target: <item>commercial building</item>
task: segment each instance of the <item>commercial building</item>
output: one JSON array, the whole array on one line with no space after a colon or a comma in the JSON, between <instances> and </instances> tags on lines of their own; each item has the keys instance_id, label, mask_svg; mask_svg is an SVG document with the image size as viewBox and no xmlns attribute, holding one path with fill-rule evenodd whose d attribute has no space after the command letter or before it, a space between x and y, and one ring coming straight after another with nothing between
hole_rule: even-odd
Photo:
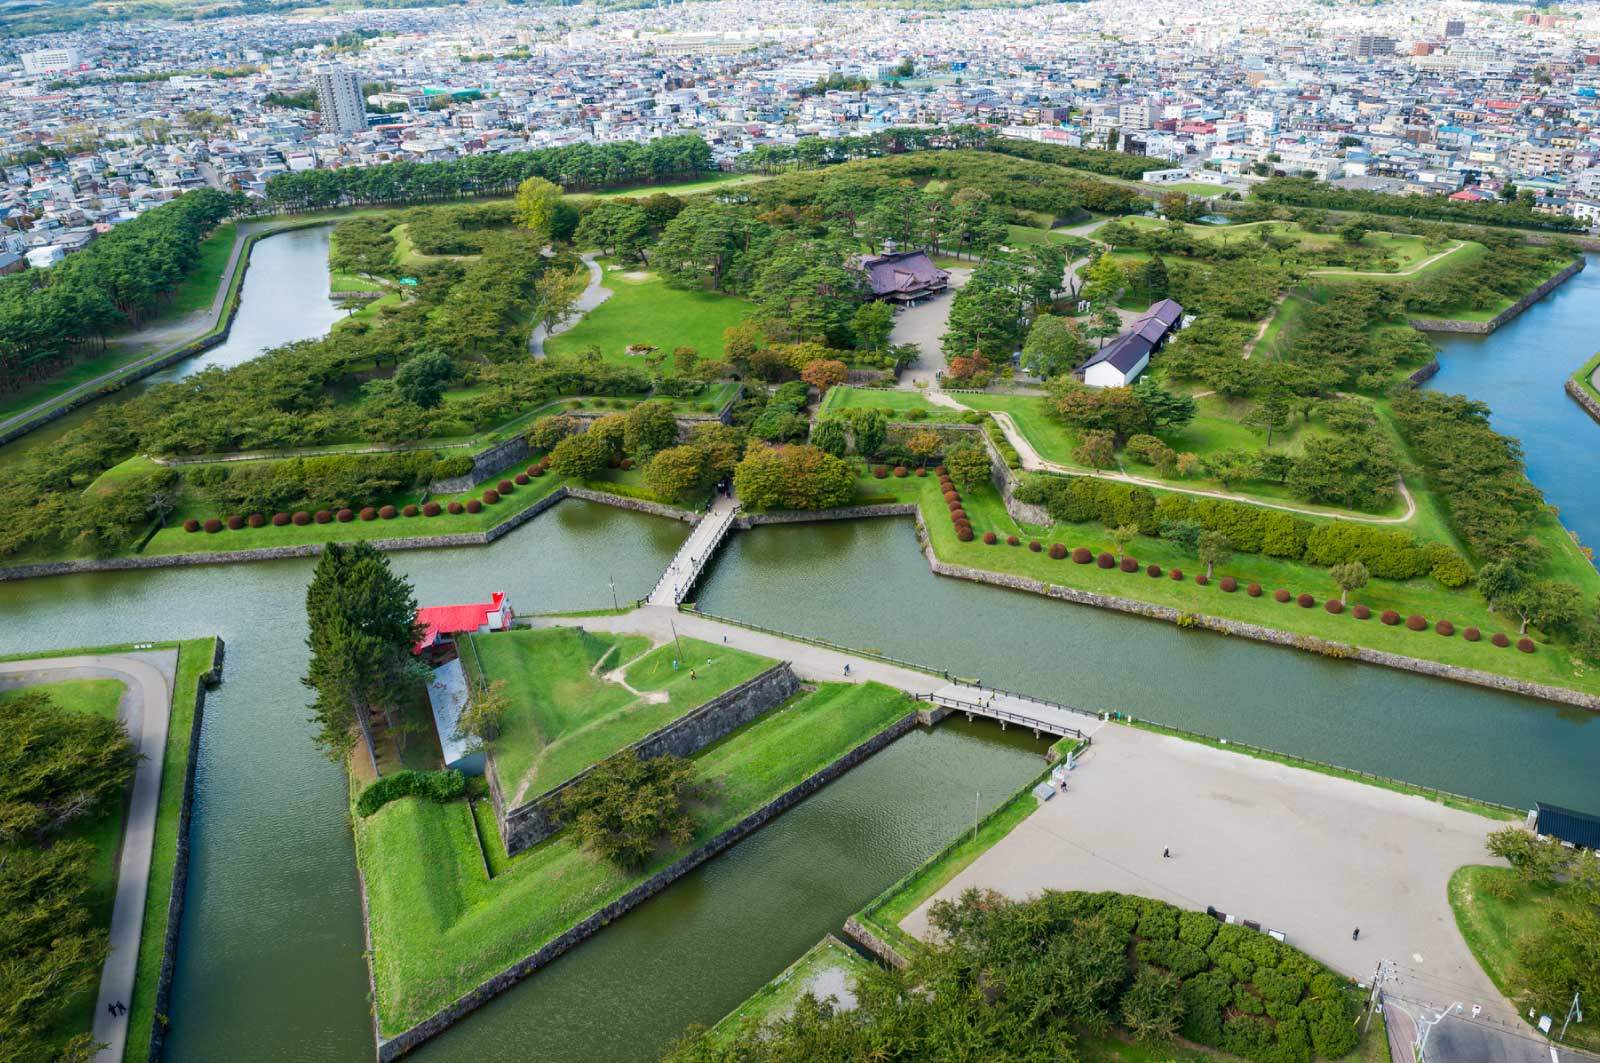
<instances>
[{"instance_id":1,"label":"commercial building","mask_svg":"<svg viewBox=\"0 0 1600 1063\"><path fill-rule=\"evenodd\" d=\"M1392 56L1396 50L1396 41L1394 37L1372 34L1361 34L1356 37L1352 46L1352 55L1356 58L1384 58Z\"/></svg>"},{"instance_id":2,"label":"commercial building","mask_svg":"<svg viewBox=\"0 0 1600 1063\"><path fill-rule=\"evenodd\" d=\"M24 71L30 75L44 75L75 70L82 65L83 60L80 51L75 48L49 48L23 53L21 59Z\"/></svg>"}]
</instances>

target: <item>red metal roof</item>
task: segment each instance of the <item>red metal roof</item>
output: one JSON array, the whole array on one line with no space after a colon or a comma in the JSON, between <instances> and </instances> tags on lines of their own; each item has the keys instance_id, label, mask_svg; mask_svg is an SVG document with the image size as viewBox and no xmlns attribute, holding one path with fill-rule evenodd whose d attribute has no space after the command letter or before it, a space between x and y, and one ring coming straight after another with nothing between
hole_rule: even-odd
<instances>
[{"instance_id":1,"label":"red metal roof","mask_svg":"<svg viewBox=\"0 0 1600 1063\"><path fill-rule=\"evenodd\" d=\"M495 592L488 603L437 606L418 608L416 622L425 628L424 633L414 649L419 651L433 645L439 636L477 631L487 624L491 613L498 613L505 604L505 592Z\"/></svg>"}]
</instances>

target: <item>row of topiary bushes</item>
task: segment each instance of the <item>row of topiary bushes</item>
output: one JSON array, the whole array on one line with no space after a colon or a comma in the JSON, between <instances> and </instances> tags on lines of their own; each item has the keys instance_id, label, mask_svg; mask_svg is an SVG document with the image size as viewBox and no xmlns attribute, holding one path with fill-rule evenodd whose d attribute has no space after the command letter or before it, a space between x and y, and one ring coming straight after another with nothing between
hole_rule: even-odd
<instances>
[{"instance_id":1,"label":"row of topiary bushes","mask_svg":"<svg viewBox=\"0 0 1600 1063\"><path fill-rule=\"evenodd\" d=\"M438 803L443 803L463 796L466 790L466 778L459 770L448 769L437 771L402 770L381 777L364 789L356 801L357 812L363 817L370 816L391 801L410 796L422 797Z\"/></svg>"},{"instance_id":2,"label":"row of topiary bushes","mask_svg":"<svg viewBox=\"0 0 1600 1063\"><path fill-rule=\"evenodd\" d=\"M1033 553L1045 552L1054 560L1070 559L1078 564L1095 564L1102 569L1119 569L1124 573L1138 573L1142 567L1133 557L1124 555L1120 560L1108 551L1095 552L1081 546L1070 551L1062 543L1053 543L1046 549L1038 539L1027 543ZM1271 596L1278 603L1294 602L1302 608L1310 609L1317 606L1318 600L1309 593L1294 594L1280 587ZM1142 569L1149 578L1165 577L1182 582L1185 577L1180 567L1164 571L1161 566L1152 563ZM1404 618L1404 625L1411 631L1426 631L1430 625L1424 616L1413 614ZM1441 619L1431 625L1435 633L1443 637L1453 637L1458 630L1452 621ZM1345 603L1338 598L1330 598L1321 604L1327 613L1338 616L1346 611ZM1238 580L1233 576L1223 576L1216 583L1224 593L1233 593L1241 589ZM1402 616L1395 610L1386 610L1378 617L1384 625L1395 626L1402 622ZM1349 611L1356 620L1369 620L1373 614L1368 606L1358 603ZM1497 631L1487 639L1494 646L1503 648L1513 645L1510 636ZM1532 654L1537 647L1531 638L1520 636L1514 644L1519 651ZM1469 642L1479 642L1484 637L1478 628L1470 626L1461 630L1462 637ZM1243 589L1249 597L1260 597L1264 591L1259 583L1251 582ZM987 545L997 545L1000 539L993 531L984 533L982 540ZM1197 573L1194 578L1196 585L1207 586L1210 581L1205 573ZM1012 534L1005 541L1012 546L1020 545L1020 540Z\"/></svg>"},{"instance_id":3,"label":"row of topiary bushes","mask_svg":"<svg viewBox=\"0 0 1600 1063\"><path fill-rule=\"evenodd\" d=\"M327 509L314 511L278 512L269 518L259 513L242 516L234 515L224 519L210 518L203 521L193 518L184 521L183 528L188 533L203 532L213 534L223 531L262 527L270 523L274 528L289 525L302 526L335 522L346 523L356 520L369 521L421 516L431 518L446 514L452 515L481 513L485 505L496 505L519 486L527 485L532 479L546 475L547 465L541 461L485 490L480 497L461 502L453 501L443 505L430 501L421 505L409 504L399 508L389 505L378 507Z\"/></svg>"},{"instance_id":4,"label":"row of topiary bushes","mask_svg":"<svg viewBox=\"0 0 1600 1063\"><path fill-rule=\"evenodd\" d=\"M890 474L898 478L904 478L913 474L919 477L926 477L928 470L924 467L917 467L914 471L903 465L897 465L892 468L883 464L874 464L871 469L872 475L878 479L887 478Z\"/></svg>"},{"instance_id":5,"label":"row of topiary bushes","mask_svg":"<svg viewBox=\"0 0 1600 1063\"><path fill-rule=\"evenodd\" d=\"M974 532L958 491L944 465L938 465L935 470L957 538L960 542L971 542L974 537Z\"/></svg>"}]
</instances>

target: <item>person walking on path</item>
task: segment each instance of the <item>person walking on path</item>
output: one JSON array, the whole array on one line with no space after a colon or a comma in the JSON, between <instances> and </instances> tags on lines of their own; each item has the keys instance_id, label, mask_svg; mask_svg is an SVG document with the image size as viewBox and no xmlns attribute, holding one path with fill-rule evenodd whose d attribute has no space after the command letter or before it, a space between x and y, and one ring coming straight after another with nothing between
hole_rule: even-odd
<instances>
[{"instance_id":1,"label":"person walking on path","mask_svg":"<svg viewBox=\"0 0 1600 1063\"><path fill-rule=\"evenodd\" d=\"M1359 939L1360 930L1358 926L1353 930L1352 937L1352 941L1360 940Z\"/></svg>"},{"instance_id":2,"label":"person walking on path","mask_svg":"<svg viewBox=\"0 0 1600 1063\"><path fill-rule=\"evenodd\" d=\"M1170 847L1165 847L1162 855L1164 859L1170 858Z\"/></svg>"}]
</instances>

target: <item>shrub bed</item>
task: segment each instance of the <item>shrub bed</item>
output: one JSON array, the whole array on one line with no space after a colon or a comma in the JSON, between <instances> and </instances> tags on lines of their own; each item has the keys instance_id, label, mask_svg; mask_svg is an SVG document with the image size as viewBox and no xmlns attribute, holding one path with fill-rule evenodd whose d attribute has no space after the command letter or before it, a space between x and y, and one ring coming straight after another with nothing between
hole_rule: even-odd
<instances>
[{"instance_id":1,"label":"shrub bed","mask_svg":"<svg viewBox=\"0 0 1600 1063\"><path fill-rule=\"evenodd\" d=\"M1388 609L1381 614L1380 619L1383 624L1390 626L1394 626L1400 623L1401 618L1395 610Z\"/></svg>"},{"instance_id":2,"label":"shrub bed","mask_svg":"<svg viewBox=\"0 0 1600 1063\"><path fill-rule=\"evenodd\" d=\"M314 513L313 518L316 524L325 524L331 522L334 516L331 511L324 509L320 509Z\"/></svg>"},{"instance_id":3,"label":"shrub bed","mask_svg":"<svg viewBox=\"0 0 1600 1063\"><path fill-rule=\"evenodd\" d=\"M1020 545L1020 539L1014 535L1008 535L1006 541L1008 546L1016 547Z\"/></svg>"},{"instance_id":4,"label":"shrub bed","mask_svg":"<svg viewBox=\"0 0 1600 1063\"><path fill-rule=\"evenodd\" d=\"M1530 654L1535 651L1535 644L1531 638L1524 636L1516 641L1516 648L1521 652Z\"/></svg>"},{"instance_id":5,"label":"shrub bed","mask_svg":"<svg viewBox=\"0 0 1600 1063\"><path fill-rule=\"evenodd\" d=\"M1315 606L1316 600L1313 595L1306 593L1300 593L1297 598L1297 604L1303 608L1311 608Z\"/></svg>"},{"instance_id":6,"label":"shrub bed","mask_svg":"<svg viewBox=\"0 0 1600 1063\"><path fill-rule=\"evenodd\" d=\"M253 528L258 528L263 527L266 523L266 519L264 515L259 513L254 513L249 515L246 521L248 527Z\"/></svg>"},{"instance_id":7,"label":"shrub bed","mask_svg":"<svg viewBox=\"0 0 1600 1063\"><path fill-rule=\"evenodd\" d=\"M183 527L184 531L191 533L199 532L201 527L200 523L197 519L189 518L183 522Z\"/></svg>"},{"instance_id":8,"label":"shrub bed","mask_svg":"<svg viewBox=\"0 0 1600 1063\"><path fill-rule=\"evenodd\" d=\"M289 513L279 512L274 514L271 520L272 525L280 527L290 524L291 518Z\"/></svg>"},{"instance_id":9,"label":"shrub bed","mask_svg":"<svg viewBox=\"0 0 1600 1063\"><path fill-rule=\"evenodd\" d=\"M915 474L919 477L927 477L927 471L925 467L918 467Z\"/></svg>"},{"instance_id":10,"label":"shrub bed","mask_svg":"<svg viewBox=\"0 0 1600 1063\"><path fill-rule=\"evenodd\" d=\"M1041 552L1043 548L1041 542L1035 539L1030 541L1028 545L1029 550L1036 553Z\"/></svg>"},{"instance_id":11,"label":"shrub bed","mask_svg":"<svg viewBox=\"0 0 1600 1063\"><path fill-rule=\"evenodd\" d=\"M469 499L466 504L466 511L471 514L476 514L482 512L483 506L482 502L477 499Z\"/></svg>"},{"instance_id":12,"label":"shrub bed","mask_svg":"<svg viewBox=\"0 0 1600 1063\"><path fill-rule=\"evenodd\" d=\"M1149 577L1154 578L1159 578L1164 574L1163 569L1158 565L1153 563L1147 566L1146 572Z\"/></svg>"},{"instance_id":13,"label":"shrub bed","mask_svg":"<svg viewBox=\"0 0 1600 1063\"><path fill-rule=\"evenodd\" d=\"M1209 584L1209 579L1205 573L1198 573L1195 577L1195 582L1197 585L1204 586Z\"/></svg>"},{"instance_id":14,"label":"shrub bed","mask_svg":"<svg viewBox=\"0 0 1600 1063\"><path fill-rule=\"evenodd\" d=\"M1479 629L1475 627L1470 626L1463 630L1463 638L1469 642L1478 642L1481 638L1481 633Z\"/></svg>"},{"instance_id":15,"label":"shrub bed","mask_svg":"<svg viewBox=\"0 0 1600 1063\"><path fill-rule=\"evenodd\" d=\"M226 518L226 525L229 530L241 530L245 525L244 517L237 515L231 515Z\"/></svg>"},{"instance_id":16,"label":"shrub bed","mask_svg":"<svg viewBox=\"0 0 1600 1063\"><path fill-rule=\"evenodd\" d=\"M370 816L389 802L400 798L414 796L442 803L461 797L466 791L466 777L459 771L451 769L439 771L400 770L381 777L365 788L357 798L357 811L363 817Z\"/></svg>"},{"instance_id":17,"label":"shrub bed","mask_svg":"<svg viewBox=\"0 0 1600 1063\"><path fill-rule=\"evenodd\" d=\"M1261 585L1255 581L1247 585L1246 592L1248 596L1257 598L1261 596L1263 592Z\"/></svg>"},{"instance_id":18,"label":"shrub bed","mask_svg":"<svg viewBox=\"0 0 1600 1063\"><path fill-rule=\"evenodd\" d=\"M1119 566L1122 572L1127 573L1135 573L1139 571L1140 566L1136 559L1129 556L1124 556L1121 561Z\"/></svg>"},{"instance_id":19,"label":"shrub bed","mask_svg":"<svg viewBox=\"0 0 1600 1063\"><path fill-rule=\"evenodd\" d=\"M872 475L876 478L880 479L887 478L889 470L886 466L880 464L872 466Z\"/></svg>"},{"instance_id":20,"label":"shrub bed","mask_svg":"<svg viewBox=\"0 0 1600 1063\"><path fill-rule=\"evenodd\" d=\"M962 542L969 542L973 540L974 535L970 525L961 525L956 528L956 535L958 540Z\"/></svg>"},{"instance_id":21,"label":"shrub bed","mask_svg":"<svg viewBox=\"0 0 1600 1063\"><path fill-rule=\"evenodd\" d=\"M407 504L401 511L402 515L406 517L414 517L418 515L419 511L419 507L414 504Z\"/></svg>"},{"instance_id":22,"label":"shrub bed","mask_svg":"<svg viewBox=\"0 0 1600 1063\"><path fill-rule=\"evenodd\" d=\"M998 541L997 535L992 531L986 531L982 537L982 541L987 545L995 545Z\"/></svg>"},{"instance_id":23,"label":"shrub bed","mask_svg":"<svg viewBox=\"0 0 1600 1063\"><path fill-rule=\"evenodd\" d=\"M513 479L516 485L526 485L530 482L528 474L524 473L517 473Z\"/></svg>"},{"instance_id":24,"label":"shrub bed","mask_svg":"<svg viewBox=\"0 0 1600 1063\"><path fill-rule=\"evenodd\" d=\"M398 515L398 510L392 505L387 504L379 508L377 515L379 519L388 520L395 519Z\"/></svg>"},{"instance_id":25,"label":"shrub bed","mask_svg":"<svg viewBox=\"0 0 1600 1063\"><path fill-rule=\"evenodd\" d=\"M909 469L904 466L895 466L893 470L893 475L898 478L904 478L909 475Z\"/></svg>"},{"instance_id":26,"label":"shrub bed","mask_svg":"<svg viewBox=\"0 0 1600 1063\"><path fill-rule=\"evenodd\" d=\"M1184 577L1183 571L1179 568L1174 568L1169 572L1170 578L1174 581L1183 581Z\"/></svg>"},{"instance_id":27,"label":"shrub bed","mask_svg":"<svg viewBox=\"0 0 1600 1063\"><path fill-rule=\"evenodd\" d=\"M342 508L336 512L336 518L338 522L347 523L353 520L355 515L351 509L347 508Z\"/></svg>"},{"instance_id":28,"label":"shrub bed","mask_svg":"<svg viewBox=\"0 0 1600 1063\"><path fill-rule=\"evenodd\" d=\"M499 503L501 499L500 493L494 489L489 489L484 492L482 496L482 502L487 505L495 505Z\"/></svg>"},{"instance_id":29,"label":"shrub bed","mask_svg":"<svg viewBox=\"0 0 1600 1063\"><path fill-rule=\"evenodd\" d=\"M368 506L361 509L359 513L360 519L365 522L377 519L377 510L373 507Z\"/></svg>"},{"instance_id":30,"label":"shrub bed","mask_svg":"<svg viewBox=\"0 0 1600 1063\"><path fill-rule=\"evenodd\" d=\"M453 501L447 504L447 513L454 515L458 515L464 512L464 507L462 503L458 501Z\"/></svg>"},{"instance_id":31,"label":"shrub bed","mask_svg":"<svg viewBox=\"0 0 1600 1063\"><path fill-rule=\"evenodd\" d=\"M223 527L222 522L216 518L209 518L204 521L202 527L205 533L214 534L220 532Z\"/></svg>"},{"instance_id":32,"label":"shrub bed","mask_svg":"<svg viewBox=\"0 0 1600 1063\"><path fill-rule=\"evenodd\" d=\"M496 485L496 489L502 496L513 492L514 488L514 483L510 480L501 479Z\"/></svg>"}]
</instances>

